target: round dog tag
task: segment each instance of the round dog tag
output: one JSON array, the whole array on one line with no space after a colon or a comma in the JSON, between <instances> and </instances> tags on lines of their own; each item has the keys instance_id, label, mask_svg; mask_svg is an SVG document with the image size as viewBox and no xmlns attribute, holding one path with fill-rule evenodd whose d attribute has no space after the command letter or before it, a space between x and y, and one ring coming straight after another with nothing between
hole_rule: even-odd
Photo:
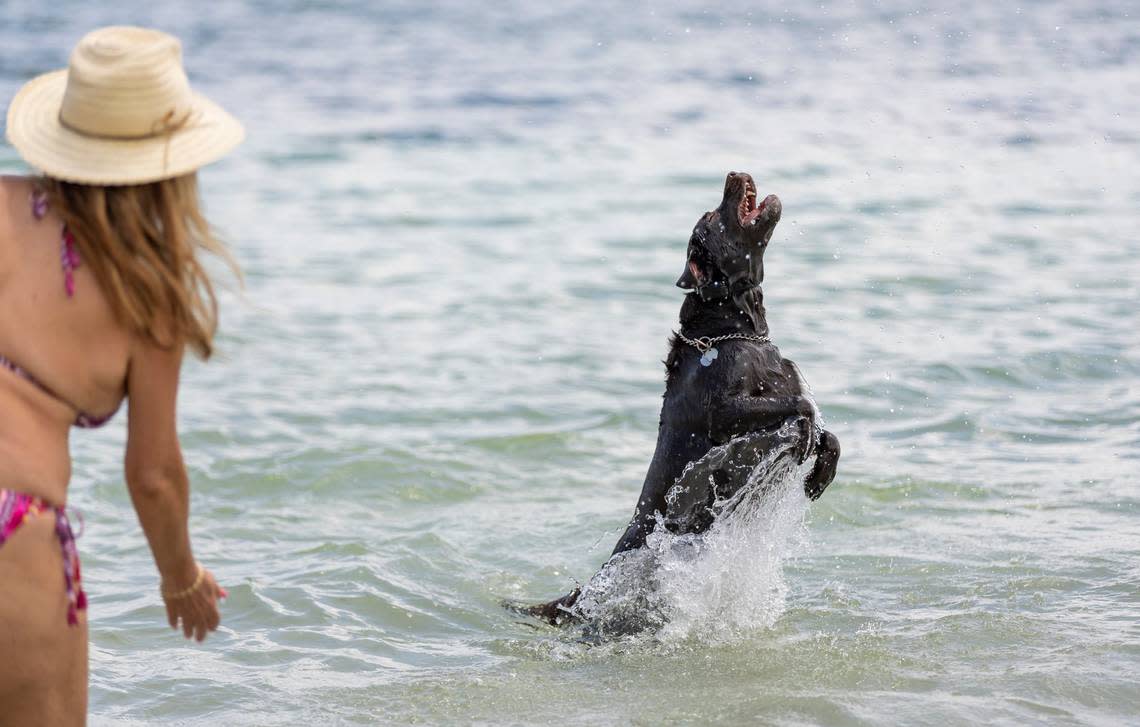
<instances>
[{"instance_id":1,"label":"round dog tag","mask_svg":"<svg viewBox=\"0 0 1140 727\"><path fill-rule=\"evenodd\" d=\"M709 367L718 356L718 352L716 348L710 348L701 355L700 362L704 367Z\"/></svg>"}]
</instances>

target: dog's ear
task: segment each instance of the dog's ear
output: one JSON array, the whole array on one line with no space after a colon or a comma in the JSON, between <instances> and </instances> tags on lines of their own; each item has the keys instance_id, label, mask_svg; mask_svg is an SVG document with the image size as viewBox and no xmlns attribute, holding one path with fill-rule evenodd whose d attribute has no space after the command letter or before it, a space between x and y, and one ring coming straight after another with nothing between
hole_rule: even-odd
<instances>
[{"instance_id":1,"label":"dog's ear","mask_svg":"<svg viewBox=\"0 0 1140 727\"><path fill-rule=\"evenodd\" d=\"M689 261L686 265L685 270L675 283L677 287L686 290L692 290L698 287L698 280L694 273L695 263Z\"/></svg>"},{"instance_id":2,"label":"dog's ear","mask_svg":"<svg viewBox=\"0 0 1140 727\"><path fill-rule=\"evenodd\" d=\"M714 273L711 269L705 269L703 261L707 253L706 245L707 229L707 222L712 213L706 213L694 228L688 244L685 269L675 284L680 288L686 290L693 290L707 283Z\"/></svg>"},{"instance_id":3,"label":"dog's ear","mask_svg":"<svg viewBox=\"0 0 1140 727\"><path fill-rule=\"evenodd\" d=\"M692 290L701 287L710 281L714 275L714 271L705 267L704 263L700 261L698 256L690 256L686 263L684 271L680 277L676 282L677 287L687 290Z\"/></svg>"}]
</instances>

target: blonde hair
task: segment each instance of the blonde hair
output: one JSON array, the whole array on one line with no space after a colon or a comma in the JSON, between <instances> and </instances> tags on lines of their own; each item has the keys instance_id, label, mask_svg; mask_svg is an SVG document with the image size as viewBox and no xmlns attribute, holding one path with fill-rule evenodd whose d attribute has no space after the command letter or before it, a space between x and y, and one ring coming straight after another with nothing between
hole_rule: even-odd
<instances>
[{"instance_id":1,"label":"blonde hair","mask_svg":"<svg viewBox=\"0 0 1140 727\"><path fill-rule=\"evenodd\" d=\"M73 235L83 265L92 271L119 321L145 339L164 348L184 344L204 360L211 357L219 312L214 288L198 257L199 248L220 256L240 280L240 270L201 212L196 172L148 184L116 186L82 185L46 177L42 182L52 207Z\"/></svg>"}]
</instances>

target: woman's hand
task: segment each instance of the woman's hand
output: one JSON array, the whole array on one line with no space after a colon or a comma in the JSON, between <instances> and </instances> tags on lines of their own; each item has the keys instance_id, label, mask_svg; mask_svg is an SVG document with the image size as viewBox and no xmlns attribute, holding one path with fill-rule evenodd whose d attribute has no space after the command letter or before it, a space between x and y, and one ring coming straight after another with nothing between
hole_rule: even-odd
<instances>
[{"instance_id":1,"label":"woman's hand","mask_svg":"<svg viewBox=\"0 0 1140 727\"><path fill-rule=\"evenodd\" d=\"M169 588L164 584L162 591L169 624L174 629L179 628L179 622L186 638L193 638L200 642L206 638L207 632L216 630L220 622L218 602L229 594L216 583L213 574L199 564L199 571L194 583L186 585L180 589Z\"/></svg>"}]
</instances>

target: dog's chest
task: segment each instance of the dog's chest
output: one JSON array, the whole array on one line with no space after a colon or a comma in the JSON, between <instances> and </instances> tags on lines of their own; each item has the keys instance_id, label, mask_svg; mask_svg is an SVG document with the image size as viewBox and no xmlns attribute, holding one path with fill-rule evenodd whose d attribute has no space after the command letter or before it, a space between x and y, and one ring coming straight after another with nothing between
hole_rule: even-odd
<instances>
[{"instance_id":1,"label":"dog's chest","mask_svg":"<svg viewBox=\"0 0 1140 727\"><path fill-rule=\"evenodd\" d=\"M728 346L722 346L716 358L710 361L708 356L689 348L679 350L673 358L673 367L668 378L665 400L667 408L671 404L678 408L678 414L687 415L695 408L704 413L719 402L740 395L767 397L800 394L799 379L789 362L782 359L777 348L770 344L761 346L733 342Z\"/></svg>"},{"instance_id":2,"label":"dog's chest","mask_svg":"<svg viewBox=\"0 0 1140 727\"><path fill-rule=\"evenodd\" d=\"M664 394L661 419L663 425L682 428L697 426L705 418L710 399L711 387L715 373L699 363L699 354L695 351L679 351L672 359L667 378L666 389Z\"/></svg>"},{"instance_id":3,"label":"dog's chest","mask_svg":"<svg viewBox=\"0 0 1140 727\"><path fill-rule=\"evenodd\" d=\"M683 429L707 430L709 412L734 393L746 393L754 384L755 376L750 365L741 361L737 351L722 351L718 357L707 365L708 357L693 349L686 349L678 352L673 361L673 367L668 378L662 412L662 423Z\"/></svg>"}]
</instances>

